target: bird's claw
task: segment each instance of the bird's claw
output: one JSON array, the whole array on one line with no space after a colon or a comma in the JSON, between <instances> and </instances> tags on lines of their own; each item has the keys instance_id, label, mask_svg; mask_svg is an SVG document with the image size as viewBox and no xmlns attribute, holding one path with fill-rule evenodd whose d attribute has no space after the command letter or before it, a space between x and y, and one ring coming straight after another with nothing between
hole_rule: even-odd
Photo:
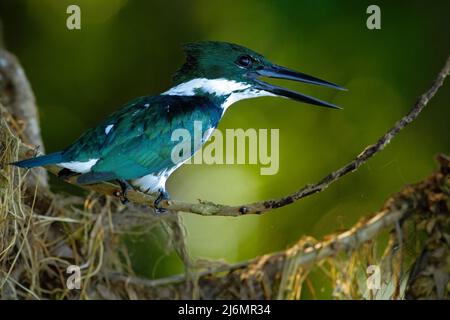
<instances>
[{"instance_id":1,"label":"bird's claw","mask_svg":"<svg viewBox=\"0 0 450 320\"><path fill-rule=\"evenodd\" d=\"M155 211L157 214L161 214L167 211L166 209L159 206L162 200L169 200L170 198L169 194L163 189L159 189L159 193L153 204L154 205Z\"/></svg>"},{"instance_id":2,"label":"bird's claw","mask_svg":"<svg viewBox=\"0 0 450 320\"><path fill-rule=\"evenodd\" d=\"M127 197L127 192L123 193L125 192L121 191L118 190L114 192L114 196L115 196L120 200L121 204L125 205L125 204L129 203L129 199Z\"/></svg>"},{"instance_id":3,"label":"bird's claw","mask_svg":"<svg viewBox=\"0 0 450 320\"><path fill-rule=\"evenodd\" d=\"M129 199L127 197L127 193L131 188L131 187L127 181L123 180L117 180L121 188L121 191L118 191L116 194L123 205L129 203Z\"/></svg>"},{"instance_id":4,"label":"bird's claw","mask_svg":"<svg viewBox=\"0 0 450 320\"><path fill-rule=\"evenodd\" d=\"M123 205L127 205L125 204L129 203L129 199L127 197L125 192L125 194L121 193L121 195L119 199Z\"/></svg>"}]
</instances>

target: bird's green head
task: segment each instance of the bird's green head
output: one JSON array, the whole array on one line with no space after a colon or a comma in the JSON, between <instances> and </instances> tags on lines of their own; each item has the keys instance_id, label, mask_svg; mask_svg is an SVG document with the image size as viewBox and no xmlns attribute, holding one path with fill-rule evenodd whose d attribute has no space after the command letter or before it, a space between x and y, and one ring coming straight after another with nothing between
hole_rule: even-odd
<instances>
[{"instance_id":1,"label":"bird's green head","mask_svg":"<svg viewBox=\"0 0 450 320\"><path fill-rule=\"evenodd\" d=\"M180 70L178 70L174 77L175 84L178 84L193 79L198 78L217 79L221 78L240 82L244 82L248 81L248 77L251 70L255 71L258 67L268 63L263 56L247 48L234 44L223 42L207 41L184 44L183 48L186 55L186 61Z\"/></svg>"},{"instance_id":2,"label":"bird's green head","mask_svg":"<svg viewBox=\"0 0 450 320\"><path fill-rule=\"evenodd\" d=\"M261 55L245 47L227 42L207 41L188 43L183 46L186 56L186 60L184 64L176 73L173 78L175 86L164 94L181 95L195 95L208 94L226 98L228 105L242 99L261 96L280 96L316 105L336 108L336 106L291 90L285 89L262 81L260 77L267 77L284 79L331 87L337 89L344 89L332 83L274 64Z\"/></svg>"}]
</instances>

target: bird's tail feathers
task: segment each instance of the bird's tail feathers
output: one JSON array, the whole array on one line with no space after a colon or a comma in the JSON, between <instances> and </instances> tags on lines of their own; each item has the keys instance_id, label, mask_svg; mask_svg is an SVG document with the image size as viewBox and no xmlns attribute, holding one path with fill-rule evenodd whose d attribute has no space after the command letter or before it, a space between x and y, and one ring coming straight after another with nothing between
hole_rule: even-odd
<instances>
[{"instance_id":1,"label":"bird's tail feathers","mask_svg":"<svg viewBox=\"0 0 450 320\"><path fill-rule=\"evenodd\" d=\"M19 161L10 164L16 166L23 168L31 168L35 167L48 165L55 164L62 162L62 152L57 152L46 155L44 155Z\"/></svg>"}]
</instances>

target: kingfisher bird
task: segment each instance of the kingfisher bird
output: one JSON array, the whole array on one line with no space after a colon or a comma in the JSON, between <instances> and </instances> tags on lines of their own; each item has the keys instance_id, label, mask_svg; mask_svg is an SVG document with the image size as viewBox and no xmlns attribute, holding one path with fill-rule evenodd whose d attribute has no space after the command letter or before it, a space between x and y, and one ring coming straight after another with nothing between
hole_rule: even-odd
<instances>
[{"instance_id":1,"label":"kingfisher bird","mask_svg":"<svg viewBox=\"0 0 450 320\"><path fill-rule=\"evenodd\" d=\"M245 99L266 96L279 96L314 105L332 108L339 108L333 104L287 89L262 81L261 77L285 79L344 90L344 88L330 82L274 64L256 52L236 44L214 41L203 41L182 45L187 59L173 77L173 87L159 95L140 97L126 104L97 126L88 130L64 150L16 162L12 164L24 168L31 168L39 166L55 165L62 168L58 175L63 178L76 176L76 182L83 185L111 181L117 182L121 189L120 197L123 203L127 202L127 192L131 187L150 194L157 194L154 207L158 209L161 200L170 198L164 187L169 176L197 151L202 147L194 145L189 154L184 156L182 161L174 162L171 155L172 150L177 142L171 139L172 132L180 128L188 130L192 135L194 131L194 122L200 122L202 127L211 131L217 127L226 110L235 102Z\"/></svg>"}]
</instances>

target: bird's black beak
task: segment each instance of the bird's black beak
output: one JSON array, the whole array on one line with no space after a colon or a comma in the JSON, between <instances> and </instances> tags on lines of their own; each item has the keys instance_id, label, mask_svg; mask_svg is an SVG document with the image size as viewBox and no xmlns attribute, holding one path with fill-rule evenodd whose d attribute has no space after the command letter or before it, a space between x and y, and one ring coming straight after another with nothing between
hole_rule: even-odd
<instances>
[{"instance_id":1,"label":"bird's black beak","mask_svg":"<svg viewBox=\"0 0 450 320\"><path fill-rule=\"evenodd\" d=\"M302 73L283 67L275 65L263 67L256 71L257 76L290 80L328 87L340 90L346 90L346 89L330 82L322 80L312 76ZM258 89L270 92L276 95L286 97L298 101L319 106L329 107L330 108L341 109L341 108L330 103L287 89L264 82L258 79L255 79Z\"/></svg>"}]
</instances>

